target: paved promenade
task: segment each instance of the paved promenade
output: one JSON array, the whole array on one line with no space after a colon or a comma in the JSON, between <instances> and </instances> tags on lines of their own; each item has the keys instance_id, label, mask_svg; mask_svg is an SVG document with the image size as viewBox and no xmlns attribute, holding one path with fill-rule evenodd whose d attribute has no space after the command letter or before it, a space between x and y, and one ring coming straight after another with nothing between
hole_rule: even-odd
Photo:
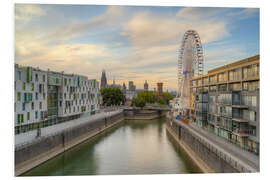
<instances>
[{"instance_id":1,"label":"paved promenade","mask_svg":"<svg viewBox=\"0 0 270 180\"><path fill-rule=\"evenodd\" d=\"M95 121L102 118L107 117L114 115L123 111L123 109L118 109L120 110L109 111L111 112L105 112L103 109L100 113L93 115L84 117L74 120L69 121L54 125L43 128L41 128L41 137L38 138L41 138L48 137L63 131L67 129L71 128L93 121ZM33 130L28 132L17 135L15 135L15 148L31 142L36 140L37 130Z\"/></svg>"},{"instance_id":2,"label":"paved promenade","mask_svg":"<svg viewBox=\"0 0 270 180\"><path fill-rule=\"evenodd\" d=\"M259 156L257 156L238 147L222 138L204 130L191 123L189 124L188 125L178 120L173 120L177 123L191 131L192 133L201 138L201 139L220 151L230 157L235 161L242 165L253 172L259 172Z\"/></svg>"}]
</instances>

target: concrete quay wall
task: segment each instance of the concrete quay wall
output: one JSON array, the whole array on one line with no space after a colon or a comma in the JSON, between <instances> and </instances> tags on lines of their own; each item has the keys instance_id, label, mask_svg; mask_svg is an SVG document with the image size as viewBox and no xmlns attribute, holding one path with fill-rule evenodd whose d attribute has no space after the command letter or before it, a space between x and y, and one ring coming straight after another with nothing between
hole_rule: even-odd
<instances>
[{"instance_id":1,"label":"concrete quay wall","mask_svg":"<svg viewBox=\"0 0 270 180\"><path fill-rule=\"evenodd\" d=\"M120 112L111 116L99 118L77 126L70 128L58 133L48 137L39 139L25 146L15 149L15 176L18 176L40 164L69 149L77 145L103 131L119 123L124 120L124 112Z\"/></svg>"},{"instance_id":2,"label":"concrete quay wall","mask_svg":"<svg viewBox=\"0 0 270 180\"><path fill-rule=\"evenodd\" d=\"M159 118L165 116L166 116L167 112L167 111L156 110L152 110L136 109L125 109L124 113L126 121L127 120L149 120Z\"/></svg>"},{"instance_id":3,"label":"concrete quay wall","mask_svg":"<svg viewBox=\"0 0 270 180\"><path fill-rule=\"evenodd\" d=\"M187 128L182 126L174 121L167 119L166 124L167 128L177 142L186 149L188 149L187 153L191 156L191 158L203 172L209 173L213 172L218 173L225 173L246 172L250 172L246 169L245 169L236 162L235 162L229 157L224 154L203 141L202 139L198 137L187 129Z\"/></svg>"}]
</instances>

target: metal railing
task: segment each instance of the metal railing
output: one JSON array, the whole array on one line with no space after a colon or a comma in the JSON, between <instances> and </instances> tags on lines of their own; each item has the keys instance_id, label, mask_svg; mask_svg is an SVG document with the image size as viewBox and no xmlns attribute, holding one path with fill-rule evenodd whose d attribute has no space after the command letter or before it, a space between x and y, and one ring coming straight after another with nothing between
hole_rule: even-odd
<instances>
[{"instance_id":1,"label":"metal railing","mask_svg":"<svg viewBox=\"0 0 270 180\"><path fill-rule=\"evenodd\" d=\"M20 143L16 144L18 145L15 144L15 151L16 151L23 148L28 146L32 144L43 140L44 139L58 135L64 132L72 129L76 127L79 127L84 125L94 119L87 119L87 121L84 120L80 121L79 121L75 124L73 124L68 127L64 128L64 126L62 130L60 130L56 131L49 134L38 136L40 137L36 137L37 131L38 130L31 131L31 134L28 135L32 137L32 138L35 137L35 139L34 139ZM122 112L122 109L118 109L119 111L112 110L105 113L111 113L109 114L104 114L104 117L112 116L118 114ZM61 124L56 124L59 125L64 125L64 123L59 123ZM100 117L96 117L96 120L100 119ZM75 120L79 120L81 118L79 118ZM39 129L42 131L43 128ZM67 121L67 123L69 122L71 121ZM83 117L86 118L88 117ZM50 127L52 127L51 125ZM113 112L114 111L116 112Z\"/></svg>"},{"instance_id":2,"label":"metal railing","mask_svg":"<svg viewBox=\"0 0 270 180\"><path fill-rule=\"evenodd\" d=\"M213 142L208 142L209 140L200 137L195 134L191 134L192 136L205 146L212 152L229 164L234 168L241 172L258 172L259 170L250 166L238 159L237 161L236 158L232 158L232 155L226 152L225 152L219 148L215 147L218 145L213 145ZM244 152L246 152L245 149L241 149L239 146L238 148ZM233 144L232 141L231 143ZM242 165L245 164L247 165ZM250 167L247 167L248 166Z\"/></svg>"}]
</instances>

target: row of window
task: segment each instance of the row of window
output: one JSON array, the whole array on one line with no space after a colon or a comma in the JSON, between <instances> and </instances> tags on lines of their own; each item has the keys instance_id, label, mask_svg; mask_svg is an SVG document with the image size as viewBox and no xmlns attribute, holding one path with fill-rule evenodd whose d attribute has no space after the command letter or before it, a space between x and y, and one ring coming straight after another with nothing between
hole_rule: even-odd
<instances>
[{"instance_id":1,"label":"row of window","mask_svg":"<svg viewBox=\"0 0 270 180\"><path fill-rule=\"evenodd\" d=\"M76 100L72 101L73 100L69 101L65 101L66 107L73 106L73 104L76 105L81 105L88 104L88 102L91 103L95 103L98 101L94 100L78 100L80 101ZM59 101L59 107L62 107L62 101Z\"/></svg>"},{"instance_id":2,"label":"row of window","mask_svg":"<svg viewBox=\"0 0 270 180\"><path fill-rule=\"evenodd\" d=\"M84 81L79 78L78 82L79 80L81 84L79 85L84 85L84 86L88 85L89 86L94 86L95 89L96 85L96 81L95 80L90 82L91 81ZM67 79L68 78L64 78L64 85L66 86L71 84L71 78ZM73 84L75 84L75 79L73 79Z\"/></svg>"},{"instance_id":3,"label":"row of window","mask_svg":"<svg viewBox=\"0 0 270 180\"><path fill-rule=\"evenodd\" d=\"M73 108L73 112L71 112L71 107L69 107L71 106L67 107L64 109L64 113L68 113L66 112L70 113L81 112L85 112L86 111L86 107L88 106L78 106L77 109L77 112L76 109L75 105ZM89 106L91 105L89 105L87 109L88 109L89 112L91 110L92 112L95 108L94 107L94 105Z\"/></svg>"},{"instance_id":4,"label":"row of window","mask_svg":"<svg viewBox=\"0 0 270 180\"><path fill-rule=\"evenodd\" d=\"M195 88L193 88L195 92L207 92L209 90L211 92L222 91L242 91L240 90L249 91L254 91L259 89L259 81L253 81L249 82L243 82L242 89L241 87L241 83L230 83L227 90L227 84L213 85L210 86L208 90L208 86L201 87Z\"/></svg>"},{"instance_id":5,"label":"row of window","mask_svg":"<svg viewBox=\"0 0 270 180\"><path fill-rule=\"evenodd\" d=\"M32 93L24 93L24 102L28 102L32 101ZM17 101L21 101L21 97L22 93L21 92L17 92ZM38 95L40 94L36 93L35 94L35 100L39 100ZM46 95L47 94L43 93L43 100L46 100Z\"/></svg>"},{"instance_id":6,"label":"row of window","mask_svg":"<svg viewBox=\"0 0 270 180\"><path fill-rule=\"evenodd\" d=\"M17 114L17 124L21 124L24 123L24 114ZM32 114L29 112L27 112L27 115L26 120L30 120L30 116ZM35 111L34 116L35 114L35 119L38 119L38 111Z\"/></svg>"},{"instance_id":7,"label":"row of window","mask_svg":"<svg viewBox=\"0 0 270 180\"><path fill-rule=\"evenodd\" d=\"M209 76L209 78L207 77L200 79L192 81L192 84L193 86L200 85L198 86L202 85L202 81L204 84L208 84L208 82L212 83L221 82L225 82L228 80L240 80L241 76L241 70L240 68L236 68L238 69L231 70L227 72L223 72L216 75ZM251 77L255 77L259 75L259 64L254 64L256 65L250 65L246 67L243 67L242 72L243 79Z\"/></svg>"},{"instance_id":8,"label":"row of window","mask_svg":"<svg viewBox=\"0 0 270 180\"><path fill-rule=\"evenodd\" d=\"M21 80L22 78L21 74L22 72L21 71L17 71L17 80ZM39 79L39 74L37 73L35 73L35 81L37 81L38 83ZM42 81L45 82L46 80L46 76L44 75L42 75Z\"/></svg>"},{"instance_id":9,"label":"row of window","mask_svg":"<svg viewBox=\"0 0 270 180\"><path fill-rule=\"evenodd\" d=\"M86 99L86 95L87 95L86 93L80 93L82 94L77 93L73 93L73 98L75 100L79 99L77 98L80 97L80 99ZM95 94L88 92L88 97L88 99L93 100L95 98ZM62 99L63 98L63 94L61 93L59 93L59 98ZM68 99L71 99L72 98L72 94L70 92L69 94L69 98ZM65 92L64 95L64 99L67 99L67 94ZM79 96L80 95L82 96Z\"/></svg>"}]
</instances>

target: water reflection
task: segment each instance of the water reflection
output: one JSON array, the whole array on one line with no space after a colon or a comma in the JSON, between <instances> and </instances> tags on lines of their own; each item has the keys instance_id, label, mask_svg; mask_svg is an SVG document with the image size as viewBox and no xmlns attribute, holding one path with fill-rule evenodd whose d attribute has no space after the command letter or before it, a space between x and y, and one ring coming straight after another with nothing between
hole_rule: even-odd
<instances>
[{"instance_id":1,"label":"water reflection","mask_svg":"<svg viewBox=\"0 0 270 180\"><path fill-rule=\"evenodd\" d=\"M24 176L58 175L84 175L107 174L152 174L191 173L198 172L198 170L191 162L171 137L166 132L165 121L162 119L158 119L154 120L142 120L126 121L115 127L91 139L52 159L24 174Z\"/></svg>"}]
</instances>

